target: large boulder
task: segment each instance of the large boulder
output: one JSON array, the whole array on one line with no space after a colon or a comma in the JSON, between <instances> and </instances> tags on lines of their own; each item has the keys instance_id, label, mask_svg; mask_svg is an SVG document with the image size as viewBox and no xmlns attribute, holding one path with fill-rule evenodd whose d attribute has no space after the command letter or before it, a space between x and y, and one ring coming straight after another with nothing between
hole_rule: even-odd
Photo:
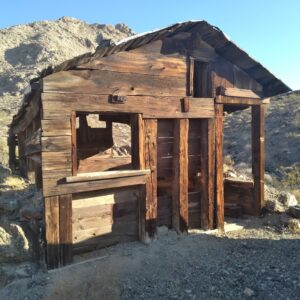
<instances>
[{"instance_id":1,"label":"large boulder","mask_svg":"<svg viewBox=\"0 0 300 300\"><path fill-rule=\"evenodd\" d=\"M10 225L0 226L0 263L19 262L30 259L30 250L29 243L21 226L17 224L8 224Z\"/></svg>"},{"instance_id":2,"label":"large boulder","mask_svg":"<svg viewBox=\"0 0 300 300\"><path fill-rule=\"evenodd\" d=\"M288 212L289 208L294 206L297 205L297 201L294 195L288 192L283 191L276 195L276 193L271 196L266 198L265 205L266 210L270 212L280 212L278 213Z\"/></svg>"},{"instance_id":3,"label":"large boulder","mask_svg":"<svg viewBox=\"0 0 300 300\"><path fill-rule=\"evenodd\" d=\"M296 206L291 206L288 211L288 214L295 218L300 219L300 205L294 205Z\"/></svg>"}]
</instances>

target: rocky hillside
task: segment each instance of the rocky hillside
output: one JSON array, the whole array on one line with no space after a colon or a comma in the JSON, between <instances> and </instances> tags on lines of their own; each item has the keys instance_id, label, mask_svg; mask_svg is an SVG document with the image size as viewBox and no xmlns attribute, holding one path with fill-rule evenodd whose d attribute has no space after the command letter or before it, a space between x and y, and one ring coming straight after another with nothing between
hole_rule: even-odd
<instances>
[{"instance_id":1,"label":"rocky hillside","mask_svg":"<svg viewBox=\"0 0 300 300\"><path fill-rule=\"evenodd\" d=\"M63 17L55 21L45 21L16 26L0 30L0 138L0 163L7 165L7 155L6 140L7 126L10 122L12 117L16 112L22 98L22 94L30 79L37 76L42 69L50 65L55 65L78 55L88 52L93 52L102 40L109 39L116 41L129 36L133 34L132 30L123 24L118 24L114 26L101 24L88 24L80 20L68 17Z\"/></svg>"}]
</instances>

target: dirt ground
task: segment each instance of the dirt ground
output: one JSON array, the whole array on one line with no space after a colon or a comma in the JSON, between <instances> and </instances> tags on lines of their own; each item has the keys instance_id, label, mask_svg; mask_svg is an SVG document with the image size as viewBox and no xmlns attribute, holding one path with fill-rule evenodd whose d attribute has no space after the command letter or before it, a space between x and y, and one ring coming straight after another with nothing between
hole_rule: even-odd
<instances>
[{"instance_id":1,"label":"dirt ground","mask_svg":"<svg viewBox=\"0 0 300 300\"><path fill-rule=\"evenodd\" d=\"M169 231L165 228L160 228L157 240L148 245L137 242L118 245L76 257L74 264L61 269L48 272L40 270L30 278L26 278L13 282L0 291L0 299L131 299L243 299L248 297L258 299L300 299L300 234L293 234L282 227L282 215L270 215L263 218L253 218L240 220L236 226L237 220L230 220L226 228L227 232L223 235L213 232L209 234L198 231L192 232L188 235L177 235L174 231Z\"/></svg>"}]
</instances>

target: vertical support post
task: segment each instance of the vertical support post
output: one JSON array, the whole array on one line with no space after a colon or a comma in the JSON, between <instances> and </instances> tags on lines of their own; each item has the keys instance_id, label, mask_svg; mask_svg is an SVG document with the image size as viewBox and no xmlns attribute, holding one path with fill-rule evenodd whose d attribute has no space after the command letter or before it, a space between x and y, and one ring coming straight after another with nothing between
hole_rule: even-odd
<instances>
[{"instance_id":1,"label":"vertical support post","mask_svg":"<svg viewBox=\"0 0 300 300\"><path fill-rule=\"evenodd\" d=\"M44 214L45 222L46 249L47 265L49 269L58 268L60 265L60 252L59 245L60 241L59 230L59 196L53 196L49 197L44 197L44 206L45 210Z\"/></svg>"},{"instance_id":2,"label":"vertical support post","mask_svg":"<svg viewBox=\"0 0 300 300\"><path fill-rule=\"evenodd\" d=\"M264 109L263 105L252 106L252 170L254 182L254 199L256 211L259 215L264 205L264 166L265 168L264 159Z\"/></svg>"},{"instance_id":3,"label":"vertical support post","mask_svg":"<svg viewBox=\"0 0 300 300\"><path fill-rule=\"evenodd\" d=\"M201 122L201 129L200 127L201 135L200 155L201 163L201 175L200 179L201 193L200 209L201 213L200 220L202 229L213 229L214 213L214 182L215 172L214 168L215 162L215 136L214 119L203 119Z\"/></svg>"},{"instance_id":4,"label":"vertical support post","mask_svg":"<svg viewBox=\"0 0 300 300\"><path fill-rule=\"evenodd\" d=\"M71 113L71 120L70 118L71 126L71 134L72 152L72 174L73 176L77 175L78 166L77 159L77 143L76 124L76 113L77 112L73 111Z\"/></svg>"},{"instance_id":5,"label":"vertical support post","mask_svg":"<svg viewBox=\"0 0 300 300\"><path fill-rule=\"evenodd\" d=\"M63 195L59 196L59 227L60 249L60 259L62 266L72 262L73 258L72 233L72 193L67 195Z\"/></svg>"},{"instance_id":6,"label":"vertical support post","mask_svg":"<svg viewBox=\"0 0 300 300\"><path fill-rule=\"evenodd\" d=\"M187 95L193 97L194 95L194 67L195 63L194 62L194 58L192 57L188 57L188 74L187 79L188 77L187 84Z\"/></svg>"},{"instance_id":7,"label":"vertical support post","mask_svg":"<svg viewBox=\"0 0 300 300\"><path fill-rule=\"evenodd\" d=\"M188 229L188 141L189 119L179 119L174 121L174 152L173 171L174 169L173 178L173 192L172 190L173 198L172 208L173 212L172 217L173 228L178 232L186 232Z\"/></svg>"},{"instance_id":8,"label":"vertical support post","mask_svg":"<svg viewBox=\"0 0 300 300\"><path fill-rule=\"evenodd\" d=\"M134 169L138 169L142 170L145 169L145 139L144 122L141 114L136 114L131 116L131 142L132 166ZM139 240L144 241L142 242L147 242L148 237L146 231L146 212L147 190L147 185L151 183L148 177L146 186L142 185L140 188L139 198Z\"/></svg>"},{"instance_id":9,"label":"vertical support post","mask_svg":"<svg viewBox=\"0 0 300 300\"><path fill-rule=\"evenodd\" d=\"M144 154L145 168L150 169L151 173L148 177L146 185L146 205L145 228L146 231L149 235L149 237L154 237L156 233L157 219L157 119L144 119L144 132L145 143Z\"/></svg>"},{"instance_id":10,"label":"vertical support post","mask_svg":"<svg viewBox=\"0 0 300 300\"><path fill-rule=\"evenodd\" d=\"M132 167L135 169L141 169L139 170L145 169L144 154L144 129L142 115L140 114L136 114L131 116L131 149L132 163Z\"/></svg>"},{"instance_id":11,"label":"vertical support post","mask_svg":"<svg viewBox=\"0 0 300 300\"><path fill-rule=\"evenodd\" d=\"M216 166L215 164L216 172L216 181L215 183L216 187L215 191L216 205L216 225L218 229L224 230L224 191L223 168L223 126L224 128L223 119L223 104L215 104L215 136L216 140L215 144L216 152Z\"/></svg>"}]
</instances>

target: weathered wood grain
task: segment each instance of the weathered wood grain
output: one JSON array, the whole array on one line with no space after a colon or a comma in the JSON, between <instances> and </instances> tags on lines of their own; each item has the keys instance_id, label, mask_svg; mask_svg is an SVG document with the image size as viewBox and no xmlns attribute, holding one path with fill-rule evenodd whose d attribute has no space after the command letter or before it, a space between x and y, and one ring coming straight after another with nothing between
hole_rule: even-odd
<instances>
[{"instance_id":1,"label":"weathered wood grain","mask_svg":"<svg viewBox=\"0 0 300 300\"><path fill-rule=\"evenodd\" d=\"M43 120L41 121L42 135L43 137L62 136L71 136L71 126L70 119L68 118L64 119L52 120Z\"/></svg>"},{"instance_id":2,"label":"weathered wood grain","mask_svg":"<svg viewBox=\"0 0 300 300\"><path fill-rule=\"evenodd\" d=\"M85 64L78 66L79 69L95 69L99 70L126 73L130 72L131 73L149 75L165 76L176 77L185 77L186 73L186 65L184 57L174 56L166 56L159 53L142 51L137 50L120 52L110 56L104 57L97 59Z\"/></svg>"},{"instance_id":3,"label":"weathered wood grain","mask_svg":"<svg viewBox=\"0 0 300 300\"><path fill-rule=\"evenodd\" d=\"M98 70L69 70L55 73L43 78L43 92L46 93L52 92L67 93L75 93L84 94L88 91L94 94L115 94L115 93L123 95L137 95L178 96L186 96L186 88L185 77L181 77L157 76L140 74L115 72Z\"/></svg>"},{"instance_id":4,"label":"weathered wood grain","mask_svg":"<svg viewBox=\"0 0 300 300\"><path fill-rule=\"evenodd\" d=\"M188 119L181 119L175 121L174 126L174 147L173 166L174 170L173 179L173 201L172 205L173 209L173 221L172 219L173 228L178 232L183 232L187 231L188 227L188 136L189 124Z\"/></svg>"},{"instance_id":5,"label":"weathered wood grain","mask_svg":"<svg viewBox=\"0 0 300 300\"><path fill-rule=\"evenodd\" d=\"M143 96L128 96L125 104L113 104L109 102L109 95L93 95L87 94L83 95L73 94L43 93L42 95L43 107L43 119L58 119L70 117L71 110L82 111L82 103L85 102L84 111L89 112L102 111L120 113L138 113L143 114L143 118L210 118L214 117L214 98L198 98L190 99L189 113L182 113L181 98L180 96L169 97Z\"/></svg>"},{"instance_id":6,"label":"weathered wood grain","mask_svg":"<svg viewBox=\"0 0 300 300\"><path fill-rule=\"evenodd\" d=\"M53 197L48 197L44 198L44 204L45 212L44 210L45 217L44 215L45 221L45 229L46 245L47 245L46 249L47 265L49 269L57 268L61 265L60 256L60 252L59 217L59 199L58 195Z\"/></svg>"},{"instance_id":7,"label":"weathered wood grain","mask_svg":"<svg viewBox=\"0 0 300 300\"><path fill-rule=\"evenodd\" d=\"M72 226L72 194L66 195L59 195L59 229L60 255L61 265L67 265L73 261L72 241L73 243L72 234L73 231Z\"/></svg>"},{"instance_id":8,"label":"weathered wood grain","mask_svg":"<svg viewBox=\"0 0 300 300\"><path fill-rule=\"evenodd\" d=\"M145 221L146 231L151 238L156 234L157 216L157 120L153 119L145 119L144 122L144 134L145 140L144 144L145 148L144 152L145 158L144 157L145 164L145 168L150 169L152 173L147 177L146 188L146 212Z\"/></svg>"},{"instance_id":9,"label":"weathered wood grain","mask_svg":"<svg viewBox=\"0 0 300 300\"><path fill-rule=\"evenodd\" d=\"M52 180L48 179L43 181L44 191L43 189L44 196L56 195L72 193L77 193L87 191L101 190L106 189L129 186L142 185L146 183L146 175L139 175L141 176L136 176L121 178L102 180L84 182L68 183L58 182L56 178Z\"/></svg>"},{"instance_id":10,"label":"weathered wood grain","mask_svg":"<svg viewBox=\"0 0 300 300\"><path fill-rule=\"evenodd\" d=\"M215 192L216 204L216 225L218 229L224 230L224 190L223 167L223 126L224 128L223 119L223 104L216 104L215 132L215 136L216 140L215 139L216 162L215 166L216 170Z\"/></svg>"}]
</instances>

